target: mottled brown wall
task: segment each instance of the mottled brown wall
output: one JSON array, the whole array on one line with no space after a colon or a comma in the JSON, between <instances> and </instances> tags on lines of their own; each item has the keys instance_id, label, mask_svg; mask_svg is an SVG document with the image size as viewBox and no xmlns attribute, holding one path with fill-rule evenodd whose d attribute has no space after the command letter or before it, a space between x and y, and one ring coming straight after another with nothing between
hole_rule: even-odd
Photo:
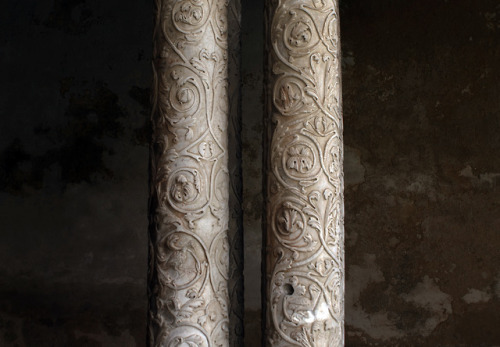
<instances>
[{"instance_id":1,"label":"mottled brown wall","mask_svg":"<svg viewBox=\"0 0 500 347\"><path fill-rule=\"evenodd\" d=\"M345 142L347 147L346 180L351 182L346 192L347 274L346 319L349 345L420 346L500 346L500 4L497 0L423 1L380 1L345 1L343 21Z\"/></svg>"},{"instance_id":2,"label":"mottled brown wall","mask_svg":"<svg viewBox=\"0 0 500 347\"><path fill-rule=\"evenodd\" d=\"M345 132L346 222L346 328L347 346L500 346L500 81L500 3L496 0L343 0L341 6ZM145 346L146 280L147 129L153 1L83 0L4 1L0 15L0 346ZM246 338L248 346L256 346L260 338L260 257L261 175L263 0L243 0L242 54L244 203L245 214Z\"/></svg>"}]
</instances>

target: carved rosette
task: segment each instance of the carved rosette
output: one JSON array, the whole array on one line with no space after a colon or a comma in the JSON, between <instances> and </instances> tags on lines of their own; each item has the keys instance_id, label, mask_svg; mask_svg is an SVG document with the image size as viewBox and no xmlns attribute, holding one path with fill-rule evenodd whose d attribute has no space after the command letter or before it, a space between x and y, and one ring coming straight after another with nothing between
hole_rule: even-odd
<instances>
[{"instance_id":1,"label":"carved rosette","mask_svg":"<svg viewBox=\"0 0 500 347\"><path fill-rule=\"evenodd\" d=\"M267 184L266 267L266 344L272 346L342 346L344 342L343 322L344 318L344 300L343 161L339 24L337 0L272 0L268 6L268 48L269 52L268 79L268 120Z\"/></svg>"},{"instance_id":2,"label":"carved rosette","mask_svg":"<svg viewBox=\"0 0 500 347\"><path fill-rule=\"evenodd\" d=\"M230 300L231 292L237 284L234 280L229 284L234 273L234 261L230 260L230 249L239 230L228 230L239 226L233 222L230 227L230 219L234 217L229 208L231 174L228 169L228 119L230 110L228 90L228 0L156 0L156 19L154 35L153 68L154 72L151 156L149 250L149 298L148 345L153 346L229 346L230 337L234 341L233 309Z\"/></svg>"}]
</instances>

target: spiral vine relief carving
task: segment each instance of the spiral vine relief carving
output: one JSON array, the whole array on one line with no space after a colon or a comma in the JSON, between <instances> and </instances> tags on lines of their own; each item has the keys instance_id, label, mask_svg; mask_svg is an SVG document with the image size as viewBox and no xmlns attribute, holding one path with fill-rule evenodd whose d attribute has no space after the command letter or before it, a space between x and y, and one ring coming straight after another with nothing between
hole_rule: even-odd
<instances>
[{"instance_id":1,"label":"spiral vine relief carving","mask_svg":"<svg viewBox=\"0 0 500 347\"><path fill-rule=\"evenodd\" d=\"M238 161L238 145L233 143L239 136L232 134L231 143L236 149L228 150L228 127L233 133L238 131L238 63L228 53L228 46L238 51L239 7L238 2L223 0L156 0L153 60L154 79L153 88L152 140L150 166L149 287L148 345L153 346L223 346L236 345L242 335L241 310L235 297L241 296L241 260L238 253L241 249L241 221L238 197L240 192L239 171L229 170L228 160ZM230 210L229 201L237 206ZM234 31L229 34L228 25Z\"/></svg>"},{"instance_id":2,"label":"spiral vine relief carving","mask_svg":"<svg viewBox=\"0 0 500 347\"><path fill-rule=\"evenodd\" d=\"M338 5L335 0L271 0L268 6L268 27L267 31L269 56L268 73L268 129L267 174L266 279L266 344L273 346L342 346L344 342L343 323L344 316L343 191L343 149L341 103L340 51Z\"/></svg>"}]
</instances>

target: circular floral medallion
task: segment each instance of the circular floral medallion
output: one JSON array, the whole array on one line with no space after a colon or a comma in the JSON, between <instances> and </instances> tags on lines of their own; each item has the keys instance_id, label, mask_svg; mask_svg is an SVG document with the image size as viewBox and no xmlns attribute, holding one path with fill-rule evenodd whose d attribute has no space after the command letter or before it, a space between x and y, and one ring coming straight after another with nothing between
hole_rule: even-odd
<instances>
[{"instance_id":1,"label":"circular floral medallion","mask_svg":"<svg viewBox=\"0 0 500 347\"><path fill-rule=\"evenodd\" d=\"M302 80L294 77L287 76L279 79L275 83L273 95L274 95L273 102L276 107L283 115L288 116L297 115L305 104L305 100L304 89L306 85Z\"/></svg>"},{"instance_id":2,"label":"circular floral medallion","mask_svg":"<svg viewBox=\"0 0 500 347\"><path fill-rule=\"evenodd\" d=\"M306 219L299 206L290 201L284 201L279 206L273 215L274 221L274 228L277 236L285 242L291 242L300 240L304 233L306 226Z\"/></svg>"},{"instance_id":3,"label":"circular floral medallion","mask_svg":"<svg viewBox=\"0 0 500 347\"><path fill-rule=\"evenodd\" d=\"M315 179L319 173L321 168L317 147L315 143L305 136L301 135L294 135L296 136L284 138L280 145L283 150L276 151L273 155L273 160L278 160L281 156L281 170L283 179L290 178L296 181L301 181Z\"/></svg>"}]
</instances>

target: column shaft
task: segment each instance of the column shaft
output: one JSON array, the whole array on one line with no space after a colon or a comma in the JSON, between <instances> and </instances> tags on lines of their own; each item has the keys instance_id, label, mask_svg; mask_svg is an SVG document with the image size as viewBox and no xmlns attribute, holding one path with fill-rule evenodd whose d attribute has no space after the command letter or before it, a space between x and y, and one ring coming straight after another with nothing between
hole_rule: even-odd
<instances>
[{"instance_id":1,"label":"column shaft","mask_svg":"<svg viewBox=\"0 0 500 347\"><path fill-rule=\"evenodd\" d=\"M266 300L264 310L266 333L266 344L272 346L342 346L344 342L343 330L344 308L343 154L339 22L337 0L270 0L267 9L268 73L267 156L266 209L267 213L266 234L266 272L265 284Z\"/></svg>"},{"instance_id":2,"label":"column shaft","mask_svg":"<svg viewBox=\"0 0 500 347\"><path fill-rule=\"evenodd\" d=\"M228 116L229 112L228 89L228 0L156 0L156 10L153 59L154 79L153 94L152 135L150 170L149 283L148 287L149 303L148 342L150 346L229 346L230 314L231 309L229 287L231 264L230 260L229 219L230 174L228 170Z\"/></svg>"}]
</instances>

